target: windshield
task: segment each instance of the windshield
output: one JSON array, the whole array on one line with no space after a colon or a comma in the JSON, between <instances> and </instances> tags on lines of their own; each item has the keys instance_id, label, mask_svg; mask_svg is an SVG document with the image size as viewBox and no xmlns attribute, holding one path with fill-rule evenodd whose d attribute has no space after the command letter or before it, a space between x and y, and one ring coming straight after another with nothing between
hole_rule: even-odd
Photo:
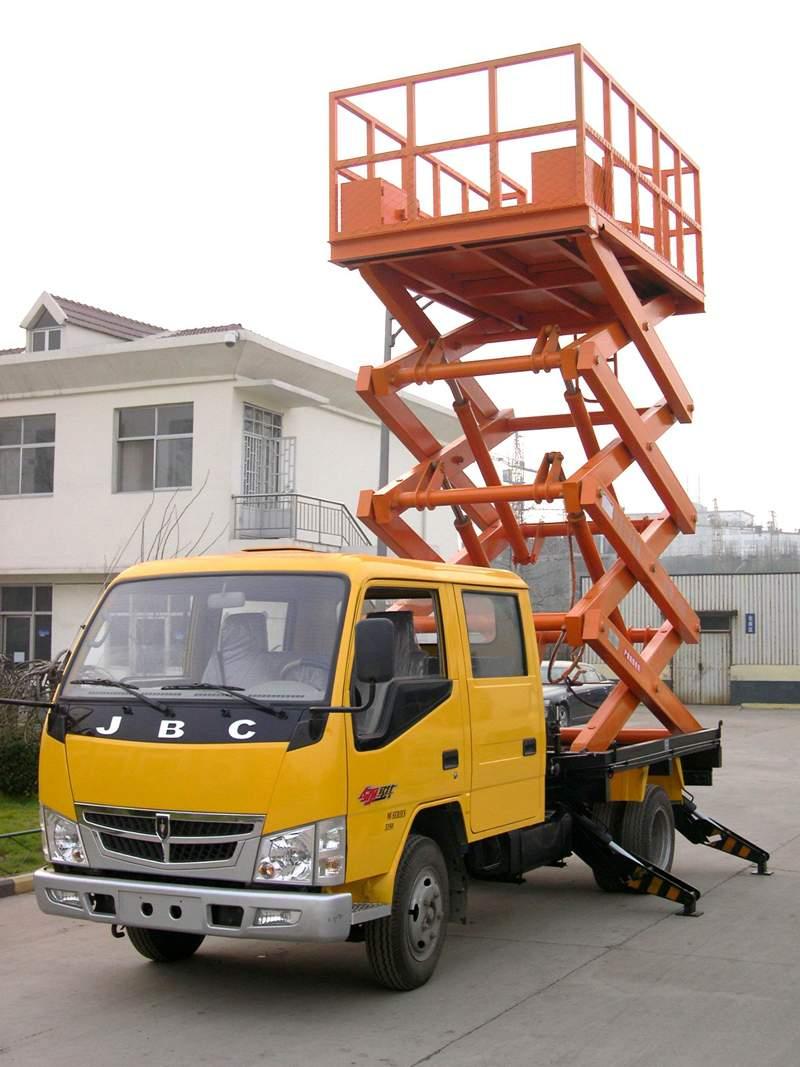
<instances>
[{"instance_id":1,"label":"windshield","mask_svg":"<svg viewBox=\"0 0 800 1067\"><path fill-rule=\"evenodd\" d=\"M65 681L63 696L83 699L118 698L133 687L167 701L210 699L221 694L216 685L269 702L328 702L347 591L346 579L336 575L271 573L185 576L124 582L112 587L86 632Z\"/></svg>"}]
</instances>

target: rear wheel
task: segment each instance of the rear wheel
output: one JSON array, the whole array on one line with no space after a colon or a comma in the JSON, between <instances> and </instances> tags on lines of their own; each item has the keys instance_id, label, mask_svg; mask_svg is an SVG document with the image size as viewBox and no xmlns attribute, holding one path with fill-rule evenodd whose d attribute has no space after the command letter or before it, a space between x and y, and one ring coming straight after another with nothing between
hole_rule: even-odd
<instances>
[{"instance_id":1,"label":"rear wheel","mask_svg":"<svg viewBox=\"0 0 800 1067\"><path fill-rule=\"evenodd\" d=\"M595 818L606 825L613 838L625 849L667 871L671 869L674 855L675 827L672 805L666 793L661 787L648 785L642 802L607 803L595 805L593 812ZM606 892L621 892L626 890L624 883L616 876L598 868L593 871L596 883Z\"/></svg>"},{"instance_id":2,"label":"rear wheel","mask_svg":"<svg viewBox=\"0 0 800 1067\"><path fill-rule=\"evenodd\" d=\"M133 947L145 958L158 962L175 962L188 958L194 954L203 942L205 936L187 933L131 927L126 927L126 932Z\"/></svg>"},{"instance_id":3,"label":"rear wheel","mask_svg":"<svg viewBox=\"0 0 800 1067\"><path fill-rule=\"evenodd\" d=\"M620 844L625 848L667 871L671 869L674 856L675 838L675 826L672 805L666 793L661 787L648 785L642 803L625 803L621 827Z\"/></svg>"},{"instance_id":4,"label":"rear wheel","mask_svg":"<svg viewBox=\"0 0 800 1067\"><path fill-rule=\"evenodd\" d=\"M368 959L378 980L388 988L403 991L416 988L427 982L435 969L444 944L449 913L449 888L447 868L440 849L431 838L411 834L405 847L397 873L391 916L367 924L365 934Z\"/></svg>"}]
</instances>

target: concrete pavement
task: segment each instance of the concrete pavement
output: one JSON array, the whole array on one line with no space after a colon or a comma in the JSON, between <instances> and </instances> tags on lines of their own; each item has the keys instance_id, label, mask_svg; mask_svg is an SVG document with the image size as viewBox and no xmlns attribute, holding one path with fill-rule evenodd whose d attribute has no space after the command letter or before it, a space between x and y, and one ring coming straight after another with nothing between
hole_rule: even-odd
<instances>
[{"instance_id":1,"label":"concrete pavement","mask_svg":"<svg viewBox=\"0 0 800 1067\"><path fill-rule=\"evenodd\" d=\"M584 1065L600 1067L676 1061L687 1067L800 1064L800 715L793 711L698 710L706 724L725 718L725 763L712 790L695 790L700 808L772 851L773 878L752 877L746 864L679 839L675 873L703 889L700 919L678 918L674 905L656 898L600 894L584 864L573 858L565 870L534 871L522 886L472 885L469 926L453 926L436 977L424 988L408 994L393 994L374 986L361 945L287 946L209 939L187 963L163 967L143 961L126 941L113 941L106 928L40 915L31 894L0 900L0 1062L4 1065L171 1064L385 1065L389 1067L503 1064Z\"/></svg>"}]
</instances>

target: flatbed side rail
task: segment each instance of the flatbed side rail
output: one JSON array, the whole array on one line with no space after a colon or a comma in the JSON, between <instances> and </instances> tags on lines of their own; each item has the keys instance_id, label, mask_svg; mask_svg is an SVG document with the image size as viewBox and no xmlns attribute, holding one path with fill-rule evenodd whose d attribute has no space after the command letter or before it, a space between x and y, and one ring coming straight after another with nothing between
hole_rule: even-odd
<instances>
[{"instance_id":1,"label":"flatbed side rail","mask_svg":"<svg viewBox=\"0 0 800 1067\"><path fill-rule=\"evenodd\" d=\"M551 769L557 768L556 773L560 778L606 775L624 770L647 766L679 757L685 758L701 753L707 754L710 766L721 766L721 725L714 728L702 729L691 733L666 735L662 738L631 744L614 744L602 751L561 750L558 730L551 735L552 749L550 753Z\"/></svg>"}]
</instances>

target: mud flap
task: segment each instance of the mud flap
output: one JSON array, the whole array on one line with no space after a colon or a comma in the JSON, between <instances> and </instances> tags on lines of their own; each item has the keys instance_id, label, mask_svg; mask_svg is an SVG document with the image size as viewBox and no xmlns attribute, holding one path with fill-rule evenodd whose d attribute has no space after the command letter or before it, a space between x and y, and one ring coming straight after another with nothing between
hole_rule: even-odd
<instances>
[{"instance_id":1,"label":"mud flap","mask_svg":"<svg viewBox=\"0 0 800 1067\"><path fill-rule=\"evenodd\" d=\"M615 842L604 826L585 814L573 810L573 850L587 865L619 879L620 885L633 892L659 896L682 905L682 914L688 916L700 915L695 905L702 894L698 889L652 863L628 851Z\"/></svg>"},{"instance_id":2,"label":"mud flap","mask_svg":"<svg viewBox=\"0 0 800 1067\"><path fill-rule=\"evenodd\" d=\"M701 814L692 800L685 796L682 802L673 806L676 829L692 843L705 845L755 864L757 874L768 875L767 862L770 858L769 853L712 819Z\"/></svg>"}]
</instances>

